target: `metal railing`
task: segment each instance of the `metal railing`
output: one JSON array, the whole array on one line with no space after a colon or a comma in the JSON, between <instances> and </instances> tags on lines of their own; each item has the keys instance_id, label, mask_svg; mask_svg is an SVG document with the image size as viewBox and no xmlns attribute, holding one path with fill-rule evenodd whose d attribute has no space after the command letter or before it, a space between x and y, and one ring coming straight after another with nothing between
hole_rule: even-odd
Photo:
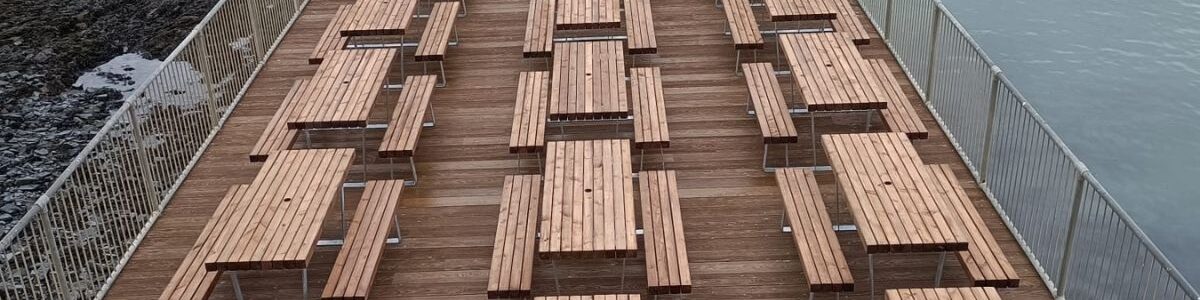
<instances>
[{"instance_id":1,"label":"metal railing","mask_svg":"<svg viewBox=\"0 0 1200 300\"><path fill-rule=\"evenodd\" d=\"M933 114L967 165L1054 295L1059 298L1094 299L1200 299L1195 290L1124 211L1061 140L939 0L858 0L861 4Z\"/></svg>"},{"instance_id":2,"label":"metal railing","mask_svg":"<svg viewBox=\"0 0 1200 300\"><path fill-rule=\"evenodd\" d=\"M16 225L0 241L0 299L65 299L102 298L127 261L243 94L308 0L220 0L144 84L126 97L125 102Z\"/></svg>"}]
</instances>

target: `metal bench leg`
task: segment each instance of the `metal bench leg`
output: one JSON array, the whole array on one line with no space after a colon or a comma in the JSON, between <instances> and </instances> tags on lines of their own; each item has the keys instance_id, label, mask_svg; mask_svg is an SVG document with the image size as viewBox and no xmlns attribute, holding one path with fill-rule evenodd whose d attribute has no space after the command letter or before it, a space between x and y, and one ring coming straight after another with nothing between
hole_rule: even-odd
<instances>
[{"instance_id":1,"label":"metal bench leg","mask_svg":"<svg viewBox=\"0 0 1200 300\"><path fill-rule=\"evenodd\" d=\"M865 126L865 132L869 132L871 127L872 111L871 109L866 109L868 110L865 110L866 119Z\"/></svg>"},{"instance_id":2,"label":"metal bench leg","mask_svg":"<svg viewBox=\"0 0 1200 300\"><path fill-rule=\"evenodd\" d=\"M389 174L389 179L394 179L396 178L394 174L394 158L388 158L389 160L389 166L388 170Z\"/></svg>"},{"instance_id":3,"label":"metal bench leg","mask_svg":"<svg viewBox=\"0 0 1200 300\"><path fill-rule=\"evenodd\" d=\"M741 49L737 49L736 51L735 62L734 74L736 76L740 75L739 71L740 63Z\"/></svg>"},{"instance_id":4,"label":"metal bench leg","mask_svg":"<svg viewBox=\"0 0 1200 300\"><path fill-rule=\"evenodd\" d=\"M400 40L400 45L402 45L398 50L399 54L400 72L401 79L404 80L405 76L405 62L403 58L404 51L405 35L401 35Z\"/></svg>"},{"instance_id":5,"label":"metal bench leg","mask_svg":"<svg viewBox=\"0 0 1200 300\"><path fill-rule=\"evenodd\" d=\"M774 170L772 169L767 167L767 162L770 144L764 143L764 151L762 165L764 172L771 172Z\"/></svg>"},{"instance_id":6,"label":"metal bench leg","mask_svg":"<svg viewBox=\"0 0 1200 300\"><path fill-rule=\"evenodd\" d=\"M417 168L415 167L415 163L413 157L414 156L409 156L409 161L410 167L412 174L413 177L412 184L409 184L406 180L405 185L408 186L413 186L417 185L418 181Z\"/></svg>"},{"instance_id":7,"label":"metal bench leg","mask_svg":"<svg viewBox=\"0 0 1200 300\"><path fill-rule=\"evenodd\" d=\"M541 172L543 168L542 163L542 158L540 154L542 154L539 152L537 153L536 154L536 160L538 164L538 169L539 173Z\"/></svg>"},{"instance_id":8,"label":"metal bench leg","mask_svg":"<svg viewBox=\"0 0 1200 300\"><path fill-rule=\"evenodd\" d=\"M620 290L624 292L625 280L625 274L626 266L627 254L624 258L623 256L622 258L621 277Z\"/></svg>"},{"instance_id":9,"label":"metal bench leg","mask_svg":"<svg viewBox=\"0 0 1200 300\"><path fill-rule=\"evenodd\" d=\"M459 17L463 17L467 16L467 4L466 0L460 0L461 11L458 16Z\"/></svg>"},{"instance_id":10,"label":"metal bench leg","mask_svg":"<svg viewBox=\"0 0 1200 300\"><path fill-rule=\"evenodd\" d=\"M447 82L445 70L444 65L444 61L440 60L438 62L441 75L441 80L440 84L436 87L445 87L447 86Z\"/></svg>"},{"instance_id":11,"label":"metal bench leg","mask_svg":"<svg viewBox=\"0 0 1200 300\"><path fill-rule=\"evenodd\" d=\"M367 127L364 126L361 131L361 140L362 160L363 168L362 166L363 174L363 183L365 187L367 181L368 175L368 168L366 144Z\"/></svg>"},{"instance_id":12,"label":"metal bench leg","mask_svg":"<svg viewBox=\"0 0 1200 300\"><path fill-rule=\"evenodd\" d=\"M940 287L940 283L942 278L943 270L945 262L946 256L946 252L941 252L940 255L939 259L938 268L936 274L934 287Z\"/></svg>"},{"instance_id":13,"label":"metal bench leg","mask_svg":"<svg viewBox=\"0 0 1200 300\"><path fill-rule=\"evenodd\" d=\"M640 149L639 160L639 171L644 171L644 159L645 153L644 149Z\"/></svg>"},{"instance_id":14,"label":"metal bench leg","mask_svg":"<svg viewBox=\"0 0 1200 300\"><path fill-rule=\"evenodd\" d=\"M308 270L309 269L305 268L302 271L302 298L300 299L308 299Z\"/></svg>"},{"instance_id":15,"label":"metal bench leg","mask_svg":"<svg viewBox=\"0 0 1200 300\"><path fill-rule=\"evenodd\" d=\"M818 134L815 128L815 112L809 110L810 130L810 141L811 143L810 148L813 158L812 165L814 168L818 166L818 156L816 150L817 140Z\"/></svg>"},{"instance_id":16,"label":"metal bench leg","mask_svg":"<svg viewBox=\"0 0 1200 300\"><path fill-rule=\"evenodd\" d=\"M402 239L402 237L400 229L400 224L398 220L398 216L394 216L393 218L394 228L396 235L396 243L399 244Z\"/></svg>"},{"instance_id":17,"label":"metal bench leg","mask_svg":"<svg viewBox=\"0 0 1200 300\"><path fill-rule=\"evenodd\" d=\"M340 206L340 219L339 223L341 230L340 230L343 235L342 239L344 242L347 237L346 221L345 206L345 186L341 185L339 188L340 192L339 198Z\"/></svg>"},{"instance_id":18,"label":"metal bench leg","mask_svg":"<svg viewBox=\"0 0 1200 300\"><path fill-rule=\"evenodd\" d=\"M243 300L244 299L236 271L230 271L229 274L230 278L235 294L235 298L239 300Z\"/></svg>"},{"instance_id":19,"label":"metal bench leg","mask_svg":"<svg viewBox=\"0 0 1200 300\"><path fill-rule=\"evenodd\" d=\"M780 221L781 231L785 233L791 233L793 230L789 225L786 218L787 214L785 211L780 217Z\"/></svg>"},{"instance_id":20,"label":"metal bench leg","mask_svg":"<svg viewBox=\"0 0 1200 300\"><path fill-rule=\"evenodd\" d=\"M868 299L874 299L875 293L874 271L873 266L873 255L875 254L868 254L869 273L870 289L870 298Z\"/></svg>"},{"instance_id":21,"label":"metal bench leg","mask_svg":"<svg viewBox=\"0 0 1200 300\"><path fill-rule=\"evenodd\" d=\"M814 293L810 290L808 299L811 300L815 299L814 298Z\"/></svg>"}]
</instances>

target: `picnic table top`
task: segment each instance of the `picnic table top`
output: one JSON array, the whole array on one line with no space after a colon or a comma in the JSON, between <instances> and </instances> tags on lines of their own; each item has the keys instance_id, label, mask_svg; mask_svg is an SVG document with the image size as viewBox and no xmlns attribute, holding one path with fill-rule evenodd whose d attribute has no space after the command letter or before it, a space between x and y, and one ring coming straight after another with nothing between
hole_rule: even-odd
<instances>
[{"instance_id":1,"label":"picnic table top","mask_svg":"<svg viewBox=\"0 0 1200 300\"><path fill-rule=\"evenodd\" d=\"M938 181L928 174L921 159L904 133L882 133L836 134L821 137L839 185L845 195L859 232L868 253L961 251L967 249L968 239L964 233L960 220L944 195L937 192Z\"/></svg>"},{"instance_id":2,"label":"picnic table top","mask_svg":"<svg viewBox=\"0 0 1200 300\"><path fill-rule=\"evenodd\" d=\"M629 140L587 140L583 141L556 141L548 143L542 198L539 251L543 256L600 257L624 257L635 254L637 249L632 177Z\"/></svg>"},{"instance_id":3,"label":"picnic table top","mask_svg":"<svg viewBox=\"0 0 1200 300\"><path fill-rule=\"evenodd\" d=\"M627 117L630 113L625 78L626 76L623 51L624 41L604 41L566 42L556 43L553 60L549 113L551 119L576 119L621 118Z\"/></svg>"},{"instance_id":4,"label":"picnic table top","mask_svg":"<svg viewBox=\"0 0 1200 300\"><path fill-rule=\"evenodd\" d=\"M297 106L288 117L287 124L289 129L365 127L371 109L382 90L386 80L386 74L397 55L397 48L375 49L331 51L306 86L284 101Z\"/></svg>"},{"instance_id":5,"label":"picnic table top","mask_svg":"<svg viewBox=\"0 0 1200 300\"><path fill-rule=\"evenodd\" d=\"M208 221L221 231L206 235L209 249L205 256L205 266L209 271L226 270L292 269L306 267L312 254L322 224L329 208L338 194L354 155L354 149L332 149L282 150L271 154L252 182L238 199L226 199L233 208L219 211Z\"/></svg>"},{"instance_id":6,"label":"picnic table top","mask_svg":"<svg viewBox=\"0 0 1200 300\"><path fill-rule=\"evenodd\" d=\"M841 32L814 34L780 34L780 40L788 65L792 72L794 84L802 90L801 99L811 111L855 110L870 109L886 109L892 94L887 89L892 88L876 76L872 68L853 44L851 37Z\"/></svg>"},{"instance_id":7,"label":"picnic table top","mask_svg":"<svg viewBox=\"0 0 1200 300\"><path fill-rule=\"evenodd\" d=\"M560 30L581 29L618 28L621 26L621 10L619 0L548 0L551 1L558 1L557 6L555 19L556 29Z\"/></svg>"},{"instance_id":8,"label":"picnic table top","mask_svg":"<svg viewBox=\"0 0 1200 300\"><path fill-rule=\"evenodd\" d=\"M886 300L932 300L936 299L955 300L998 300L1002 299L994 287L954 287L950 288L922 288L890 289L885 291Z\"/></svg>"},{"instance_id":9,"label":"picnic table top","mask_svg":"<svg viewBox=\"0 0 1200 300\"><path fill-rule=\"evenodd\" d=\"M825 20L837 18L837 9L832 1L820 0L764 0L771 22L812 20Z\"/></svg>"},{"instance_id":10,"label":"picnic table top","mask_svg":"<svg viewBox=\"0 0 1200 300\"><path fill-rule=\"evenodd\" d=\"M404 35L411 23L412 17L418 5L419 0L358 0L348 9L349 17L343 24L339 24L341 36L399 35Z\"/></svg>"}]
</instances>

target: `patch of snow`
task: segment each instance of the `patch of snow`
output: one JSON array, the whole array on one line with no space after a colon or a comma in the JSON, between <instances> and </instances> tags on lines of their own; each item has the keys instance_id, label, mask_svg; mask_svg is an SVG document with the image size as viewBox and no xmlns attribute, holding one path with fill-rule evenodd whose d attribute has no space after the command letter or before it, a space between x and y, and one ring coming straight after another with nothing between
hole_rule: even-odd
<instances>
[{"instance_id":1,"label":"patch of snow","mask_svg":"<svg viewBox=\"0 0 1200 300\"><path fill-rule=\"evenodd\" d=\"M73 86L78 88L85 89L111 88L126 94L131 92L138 87L139 83L149 78L162 62L162 60L148 59L137 53L125 53L85 73L77 79Z\"/></svg>"}]
</instances>

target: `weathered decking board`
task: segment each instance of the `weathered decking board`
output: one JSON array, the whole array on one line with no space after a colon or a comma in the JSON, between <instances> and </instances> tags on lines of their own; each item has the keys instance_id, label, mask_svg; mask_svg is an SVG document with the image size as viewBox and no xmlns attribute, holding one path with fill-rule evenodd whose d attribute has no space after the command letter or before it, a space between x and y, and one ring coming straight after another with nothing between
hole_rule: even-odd
<instances>
[{"instance_id":1,"label":"weathered decking board","mask_svg":"<svg viewBox=\"0 0 1200 300\"><path fill-rule=\"evenodd\" d=\"M745 114L746 81L731 73L735 51L721 31L724 13L706 1L662 0L653 3L660 50L658 56L640 58L639 66L661 66L672 135L672 147L665 150L668 168L678 170L680 197L693 280L692 299L795 299L808 297L792 237L779 232L779 218L784 206L772 174L761 172L761 136L754 117ZM446 64L451 86L437 91L438 127L425 129L416 159L420 163L421 185L405 189L399 217L405 239L402 246L385 251L372 293L380 299L484 299L504 175L517 173L515 157L506 150L519 71L544 69L520 60L528 0L498 0L471 3L471 15L458 21L463 47L453 49L455 58ZM313 0L178 192L108 294L108 299L148 299L160 295L230 185L249 183L261 165L245 161L246 156L296 79L308 78L317 69L306 61L327 23L347 0ZM645 264L640 258L628 260L625 290L620 291L620 264L561 263L558 270L575 275L562 281L564 294L637 293L645 289ZM999 290L1004 299L1051 299L1027 259L975 185L965 185L966 190L1023 280L1021 288ZM930 286L937 255L897 255L876 266L877 289ZM900 83L930 130L930 139L914 142L926 163L951 163L964 183L968 173L944 135L921 105L909 82ZM241 273L241 286L248 297L296 298L299 294L300 271ZM855 279L866 283L866 257L855 234L838 234ZM318 247L310 275L313 296L323 286L339 249ZM817 129L822 132L861 132L862 115L818 116ZM312 136L314 145L361 145L357 130ZM554 295L553 275L547 268L534 267L533 295ZM969 284L956 259L947 259L945 286L965 286ZM862 51L871 58L888 58L891 69L900 70L885 48L873 44ZM372 122L383 123L394 101L380 101L373 110ZM834 199L832 175L817 174L825 199ZM211 299L234 299L228 279L221 280ZM802 148L808 149L807 119L796 118ZM843 299L867 299L865 287L842 295ZM347 212L354 212L360 192L350 189ZM374 178L388 178L387 169L375 164L369 170ZM368 148L377 144L382 131L368 132ZM808 150L793 149L793 158L808 161ZM850 217L841 212L830 217L836 223L847 223ZM522 173L533 174L537 166L526 159ZM324 237L337 237L336 224L329 223ZM659 164L658 155L647 152L646 165ZM771 51L760 51L760 61L774 61ZM383 99L394 99L400 94L394 91ZM404 80L393 73L392 83ZM611 127L601 126L610 138ZM412 63L409 74L420 66Z\"/></svg>"}]
</instances>

